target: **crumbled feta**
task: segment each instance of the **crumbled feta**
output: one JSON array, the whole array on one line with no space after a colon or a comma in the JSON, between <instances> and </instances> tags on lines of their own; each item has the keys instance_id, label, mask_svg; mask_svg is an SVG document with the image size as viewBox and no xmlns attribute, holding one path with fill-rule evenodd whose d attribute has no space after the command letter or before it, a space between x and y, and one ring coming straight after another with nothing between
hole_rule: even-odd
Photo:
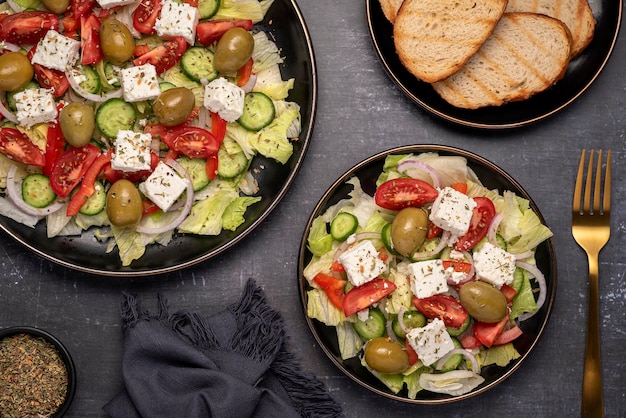
<instances>
[{"instance_id":1,"label":"crumbled feta","mask_svg":"<svg viewBox=\"0 0 626 418\"><path fill-rule=\"evenodd\" d=\"M31 60L32 64L39 64L45 67L61 71L65 71L77 61L79 56L80 42L65 36L52 29L51 28L39 42Z\"/></svg>"},{"instance_id":2,"label":"crumbled feta","mask_svg":"<svg viewBox=\"0 0 626 418\"><path fill-rule=\"evenodd\" d=\"M101 8L106 9L128 5L133 3L137 0L97 0L97 2L100 6Z\"/></svg>"},{"instance_id":3,"label":"crumbled feta","mask_svg":"<svg viewBox=\"0 0 626 418\"><path fill-rule=\"evenodd\" d=\"M187 184L186 180L182 178L168 165L161 161L150 176L144 182L139 185L139 190L162 210L167 212L173 204L187 188Z\"/></svg>"},{"instance_id":4,"label":"crumbled feta","mask_svg":"<svg viewBox=\"0 0 626 418\"><path fill-rule=\"evenodd\" d=\"M476 274L479 279L489 283L498 288L505 284L511 284L514 279L514 274L516 267L514 255L486 241L479 250L473 254L474 264Z\"/></svg>"},{"instance_id":5,"label":"crumbled feta","mask_svg":"<svg viewBox=\"0 0 626 418\"><path fill-rule=\"evenodd\" d=\"M199 19L199 14L197 8L191 6L185 3L180 3L170 0L166 0L163 4L159 17L156 21L154 26L158 36L165 39L172 38L180 36L184 38L188 44L193 45L195 41L196 29Z\"/></svg>"},{"instance_id":6,"label":"crumbled feta","mask_svg":"<svg viewBox=\"0 0 626 418\"><path fill-rule=\"evenodd\" d=\"M160 94L160 90L155 67L149 63L144 65L126 68L120 71L121 82L124 99L128 102L135 102L145 100L154 99Z\"/></svg>"},{"instance_id":7,"label":"crumbled feta","mask_svg":"<svg viewBox=\"0 0 626 418\"><path fill-rule=\"evenodd\" d=\"M350 282L355 286L359 286L372 280L387 270L387 265L378 257L378 252L370 240L364 240L344 252L340 255L338 260L343 266Z\"/></svg>"},{"instance_id":8,"label":"crumbled feta","mask_svg":"<svg viewBox=\"0 0 626 418\"><path fill-rule=\"evenodd\" d=\"M111 166L113 169L128 172L133 172L150 169L151 156L150 149L152 139L151 134L135 132L131 130L119 130L115 142L115 151L112 157Z\"/></svg>"},{"instance_id":9,"label":"crumbled feta","mask_svg":"<svg viewBox=\"0 0 626 418\"><path fill-rule=\"evenodd\" d=\"M422 363L428 366L434 363L455 348L454 344L448 332L444 323L441 319L437 318L423 327L410 329L406 336L408 342L417 354Z\"/></svg>"},{"instance_id":10,"label":"crumbled feta","mask_svg":"<svg viewBox=\"0 0 626 418\"><path fill-rule=\"evenodd\" d=\"M424 298L448 291L448 287L446 279L446 272L440 259L422 261L409 264L409 274L411 281L411 289L413 294L418 298Z\"/></svg>"},{"instance_id":11,"label":"crumbled feta","mask_svg":"<svg viewBox=\"0 0 626 418\"><path fill-rule=\"evenodd\" d=\"M36 124L41 123L48 122L56 119L58 113L52 89L27 89L23 91L15 93L14 97L16 104L16 116L20 125L30 127Z\"/></svg>"},{"instance_id":12,"label":"crumbled feta","mask_svg":"<svg viewBox=\"0 0 626 418\"><path fill-rule=\"evenodd\" d=\"M207 109L220 115L220 117L228 122L236 121L243 114L244 100L245 94L244 90L222 77L220 77L205 85L204 105Z\"/></svg>"},{"instance_id":13,"label":"crumbled feta","mask_svg":"<svg viewBox=\"0 0 626 418\"><path fill-rule=\"evenodd\" d=\"M440 191L432 206L429 218L433 223L441 228L450 232L455 239L468 231L474 208L477 204L473 199L462 193L457 191L450 187L446 187Z\"/></svg>"}]
</instances>

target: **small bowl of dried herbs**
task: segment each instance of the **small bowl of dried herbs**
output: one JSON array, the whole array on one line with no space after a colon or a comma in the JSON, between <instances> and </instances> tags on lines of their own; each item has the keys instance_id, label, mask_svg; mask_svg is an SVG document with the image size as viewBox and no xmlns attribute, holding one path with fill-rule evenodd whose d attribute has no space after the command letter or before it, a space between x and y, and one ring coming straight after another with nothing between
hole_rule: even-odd
<instances>
[{"instance_id":1,"label":"small bowl of dried herbs","mask_svg":"<svg viewBox=\"0 0 626 418\"><path fill-rule=\"evenodd\" d=\"M11 327L0 330L0 414L1 418L25 417L42 418L46 417L55 418L62 417L68 409L74 397L76 382L76 373L73 361L68 351L58 339L46 331L33 327Z\"/></svg>"}]
</instances>

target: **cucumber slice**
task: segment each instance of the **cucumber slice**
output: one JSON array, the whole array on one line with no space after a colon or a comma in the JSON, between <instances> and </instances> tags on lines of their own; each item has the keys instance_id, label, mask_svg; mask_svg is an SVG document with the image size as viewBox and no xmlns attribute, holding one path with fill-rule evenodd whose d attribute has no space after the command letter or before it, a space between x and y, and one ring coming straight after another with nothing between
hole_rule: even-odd
<instances>
[{"instance_id":1,"label":"cucumber slice","mask_svg":"<svg viewBox=\"0 0 626 418\"><path fill-rule=\"evenodd\" d=\"M461 364L464 358L462 354L453 354L444 364L439 370L444 372L454 370L458 368ZM462 348L462 346L458 339L451 337L451 339L456 349L457 348Z\"/></svg>"},{"instance_id":2,"label":"cucumber slice","mask_svg":"<svg viewBox=\"0 0 626 418\"><path fill-rule=\"evenodd\" d=\"M358 219L353 214L346 212L340 212L335 216L331 222L330 229L330 233L333 238L338 241L344 241L357 230L358 226Z\"/></svg>"},{"instance_id":3,"label":"cucumber slice","mask_svg":"<svg viewBox=\"0 0 626 418\"><path fill-rule=\"evenodd\" d=\"M391 231L392 223L387 223L383 228L381 231L381 237L387 251L394 255L399 255L399 253L394 249L392 240L391 235Z\"/></svg>"},{"instance_id":4,"label":"cucumber slice","mask_svg":"<svg viewBox=\"0 0 626 418\"><path fill-rule=\"evenodd\" d=\"M79 212L85 215L96 215L103 211L105 207L106 203L106 192L104 186L101 181L96 181L94 185L95 191L86 201L81 207Z\"/></svg>"},{"instance_id":5,"label":"cucumber slice","mask_svg":"<svg viewBox=\"0 0 626 418\"><path fill-rule=\"evenodd\" d=\"M220 0L199 0L197 8L199 13L199 19L207 19L211 17L216 13L220 6Z\"/></svg>"},{"instance_id":6,"label":"cucumber slice","mask_svg":"<svg viewBox=\"0 0 626 418\"><path fill-rule=\"evenodd\" d=\"M462 325L459 328L447 327L446 328L450 336L458 336L465 332L469 326L470 322L470 315L467 315L466 319Z\"/></svg>"},{"instance_id":7,"label":"cucumber slice","mask_svg":"<svg viewBox=\"0 0 626 418\"><path fill-rule=\"evenodd\" d=\"M356 332L363 338L367 340L383 336L386 331L386 321L384 316L378 308L370 308L368 311L368 318L364 321L357 318L357 320L353 325Z\"/></svg>"},{"instance_id":8,"label":"cucumber slice","mask_svg":"<svg viewBox=\"0 0 626 418\"><path fill-rule=\"evenodd\" d=\"M86 79L78 84L80 87L89 93L96 94L100 92L101 86L100 78L97 73L93 66L85 65L80 67L80 75Z\"/></svg>"},{"instance_id":9,"label":"cucumber slice","mask_svg":"<svg viewBox=\"0 0 626 418\"><path fill-rule=\"evenodd\" d=\"M276 111L272 99L263 93L259 92L250 92L245 95L244 102L243 114L237 121L246 129L250 131L257 131L269 125L274 119Z\"/></svg>"},{"instance_id":10,"label":"cucumber slice","mask_svg":"<svg viewBox=\"0 0 626 418\"><path fill-rule=\"evenodd\" d=\"M119 67L117 70L110 62L106 62L104 66L104 74L108 83L113 87L118 88L122 85L119 80L120 78Z\"/></svg>"},{"instance_id":11,"label":"cucumber slice","mask_svg":"<svg viewBox=\"0 0 626 418\"><path fill-rule=\"evenodd\" d=\"M95 119L97 127L103 135L109 138L115 138L119 130L129 130L134 126L136 119L136 112L134 107L120 98L110 98L97 108Z\"/></svg>"},{"instance_id":12,"label":"cucumber slice","mask_svg":"<svg viewBox=\"0 0 626 418\"><path fill-rule=\"evenodd\" d=\"M233 178L239 175L245 171L249 165L249 161L243 152L230 153L225 150L223 146L218 151L218 175L224 178Z\"/></svg>"},{"instance_id":13,"label":"cucumber slice","mask_svg":"<svg viewBox=\"0 0 626 418\"><path fill-rule=\"evenodd\" d=\"M161 92L163 92L172 88L174 88L176 87L173 83L165 81L163 81L159 83L159 88Z\"/></svg>"},{"instance_id":14,"label":"cucumber slice","mask_svg":"<svg viewBox=\"0 0 626 418\"><path fill-rule=\"evenodd\" d=\"M420 312L411 310L412 311L405 311L403 314L403 322L406 328L410 329L422 327L426 325L426 319L424 315ZM399 321L396 316L392 322L392 329L396 336L401 339L406 338L406 334L400 325Z\"/></svg>"},{"instance_id":15,"label":"cucumber slice","mask_svg":"<svg viewBox=\"0 0 626 418\"><path fill-rule=\"evenodd\" d=\"M180 62L181 68L184 74L193 80L199 82L202 80L209 82L217 78L218 73L215 69L213 61L214 55L209 49L202 47L191 47L185 51Z\"/></svg>"},{"instance_id":16,"label":"cucumber slice","mask_svg":"<svg viewBox=\"0 0 626 418\"><path fill-rule=\"evenodd\" d=\"M51 187L49 178L39 173L33 173L25 177L22 183L22 199L29 205L36 208L44 208L53 202L57 196Z\"/></svg>"},{"instance_id":17,"label":"cucumber slice","mask_svg":"<svg viewBox=\"0 0 626 418\"><path fill-rule=\"evenodd\" d=\"M177 160L182 167L185 168L191 179L193 188L196 192L206 187L210 182L210 180L206 172L206 160L198 158L191 158L183 156Z\"/></svg>"}]
</instances>

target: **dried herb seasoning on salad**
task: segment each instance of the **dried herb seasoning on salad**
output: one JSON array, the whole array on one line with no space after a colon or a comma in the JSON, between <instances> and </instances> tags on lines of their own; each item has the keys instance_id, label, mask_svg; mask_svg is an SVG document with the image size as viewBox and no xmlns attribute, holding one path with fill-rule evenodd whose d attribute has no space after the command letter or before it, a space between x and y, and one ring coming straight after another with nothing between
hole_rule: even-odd
<instances>
[{"instance_id":1,"label":"dried herb seasoning on salad","mask_svg":"<svg viewBox=\"0 0 626 418\"><path fill-rule=\"evenodd\" d=\"M520 356L513 343L523 333L518 324L534 315L545 302L547 289L545 279L535 262L535 251L538 245L553 235L532 209L529 201L508 191L486 189L463 157L423 153L418 155L387 155L374 197L364 193L356 176L347 182L354 187L348 197L328 208L312 222L307 241L312 257L303 272L311 288L307 293L307 315L336 329L341 358L346 359L356 357L395 394L404 390L412 400L423 390L459 396L470 392L483 383L481 368L493 364L503 367Z\"/></svg>"},{"instance_id":2,"label":"dried herb seasoning on salad","mask_svg":"<svg viewBox=\"0 0 626 418\"><path fill-rule=\"evenodd\" d=\"M218 236L224 229L234 231L245 222L246 209L262 200L250 164L257 154L285 164L293 155L293 142L300 136L300 105L287 99L296 80L282 78L280 67L284 60L272 36L257 28L274 0L204 0L194 5L168 0L144 2L137 0L73 0L63 7L57 1L17 0L0 4L0 72L4 75L0 87L0 165L0 214L32 227L45 219L48 237L79 235L91 229L95 239L108 242L102 252L118 249L123 267L142 257L147 245L168 245L175 232ZM120 216L134 222L116 222L120 211L105 210L107 192L119 181L129 182L125 190L142 199L129 216Z\"/></svg>"},{"instance_id":3,"label":"dried herb seasoning on salad","mask_svg":"<svg viewBox=\"0 0 626 418\"><path fill-rule=\"evenodd\" d=\"M8 418L41 417L48 417L54 414L64 402L66 397L68 384L68 374L64 363L54 345L43 339L27 334L17 334L0 340L0 416Z\"/></svg>"}]
</instances>

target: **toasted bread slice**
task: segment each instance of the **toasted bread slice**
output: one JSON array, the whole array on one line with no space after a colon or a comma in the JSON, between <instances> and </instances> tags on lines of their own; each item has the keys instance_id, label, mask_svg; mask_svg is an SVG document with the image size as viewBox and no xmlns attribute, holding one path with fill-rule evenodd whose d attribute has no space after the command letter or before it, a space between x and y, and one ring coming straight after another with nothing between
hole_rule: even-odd
<instances>
[{"instance_id":1,"label":"toasted bread slice","mask_svg":"<svg viewBox=\"0 0 626 418\"><path fill-rule=\"evenodd\" d=\"M550 87L564 75L570 60L571 40L569 31L563 22L542 14L526 13L506 13L501 19L493 33L476 54L456 73L444 80L433 84L433 87L440 96L456 107L472 109L489 106L497 106L513 101L524 100Z\"/></svg>"},{"instance_id":2,"label":"toasted bread slice","mask_svg":"<svg viewBox=\"0 0 626 418\"><path fill-rule=\"evenodd\" d=\"M573 42L572 47L572 57L579 55L587 46L591 41L594 34L596 22L589 4L587 0L509 0L507 7L505 12L529 12L545 14L560 20L566 24L571 33Z\"/></svg>"},{"instance_id":3,"label":"toasted bread slice","mask_svg":"<svg viewBox=\"0 0 626 418\"><path fill-rule=\"evenodd\" d=\"M401 5L404 0L379 0L382 10L386 18L393 24L396 16Z\"/></svg>"},{"instance_id":4,"label":"toasted bread slice","mask_svg":"<svg viewBox=\"0 0 626 418\"><path fill-rule=\"evenodd\" d=\"M395 47L401 62L414 76L423 81L431 83L444 79L459 70L468 59L477 51L490 35L504 12L508 0L430 0L404 0L395 19L393 31Z\"/></svg>"}]
</instances>

